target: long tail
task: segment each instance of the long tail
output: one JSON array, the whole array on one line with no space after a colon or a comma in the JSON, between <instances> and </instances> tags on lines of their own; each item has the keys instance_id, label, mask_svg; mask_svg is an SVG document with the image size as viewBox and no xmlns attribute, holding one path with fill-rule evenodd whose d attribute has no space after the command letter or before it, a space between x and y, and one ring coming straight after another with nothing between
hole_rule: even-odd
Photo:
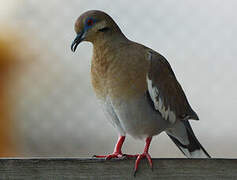
<instances>
[{"instance_id":1,"label":"long tail","mask_svg":"<svg viewBox=\"0 0 237 180\"><path fill-rule=\"evenodd\" d=\"M182 121L178 122L175 126L165 132L168 134L168 135L177 146L182 152L186 157L191 158L211 158L211 157L203 147L198 140L195 135L191 127L190 123L186 120L187 121Z\"/></svg>"}]
</instances>

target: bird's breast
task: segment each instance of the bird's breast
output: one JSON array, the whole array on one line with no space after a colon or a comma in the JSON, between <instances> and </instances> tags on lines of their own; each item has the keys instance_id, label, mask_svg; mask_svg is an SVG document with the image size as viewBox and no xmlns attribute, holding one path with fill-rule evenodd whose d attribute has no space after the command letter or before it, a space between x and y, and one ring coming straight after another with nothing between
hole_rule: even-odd
<instances>
[{"instance_id":1,"label":"bird's breast","mask_svg":"<svg viewBox=\"0 0 237 180\"><path fill-rule=\"evenodd\" d=\"M103 58L98 57L94 55L92 61L91 72L92 84L94 88L96 94L98 98L105 98L109 95L112 98L126 99L131 98L137 97L146 92L147 88L146 77L148 67L148 63L145 61L139 61L137 57L137 59L130 56L122 56L118 54L114 54L109 57L104 56Z\"/></svg>"}]
</instances>

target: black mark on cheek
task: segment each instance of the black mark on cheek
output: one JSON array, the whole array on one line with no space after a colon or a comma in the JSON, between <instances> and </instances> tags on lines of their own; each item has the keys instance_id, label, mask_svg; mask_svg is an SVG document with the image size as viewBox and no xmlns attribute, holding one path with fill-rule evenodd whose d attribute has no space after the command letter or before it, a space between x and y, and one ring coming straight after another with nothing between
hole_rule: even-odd
<instances>
[{"instance_id":1,"label":"black mark on cheek","mask_svg":"<svg viewBox=\"0 0 237 180\"><path fill-rule=\"evenodd\" d=\"M100 32L106 32L110 29L108 27L104 27L104 28L97 30Z\"/></svg>"}]
</instances>

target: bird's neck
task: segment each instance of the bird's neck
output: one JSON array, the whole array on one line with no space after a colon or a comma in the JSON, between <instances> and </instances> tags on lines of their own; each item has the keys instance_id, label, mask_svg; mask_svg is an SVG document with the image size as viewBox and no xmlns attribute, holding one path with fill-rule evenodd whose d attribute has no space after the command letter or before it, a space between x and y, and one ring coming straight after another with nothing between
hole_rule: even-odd
<instances>
[{"instance_id":1,"label":"bird's neck","mask_svg":"<svg viewBox=\"0 0 237 180\"><path fill-rule=\"evenodd\" d=\"M130 41L122 34L117 34L119 35L109 36L104 36L95 40L93 43L93 60L100 61L111 61L113 58L114 57L110 55L116 55L119 50L128 44L129 44Z\"/></svg>"},{"instance_id":2,"label":"bird's neck","mask_svg":"<svg viewBox=\"0 0 237 180\"><path fill-rule=\"evenodd\" d=\"M117 63L119 59L119 54L129 41L127 38L118 38L114 37L113 39L107 38L100 38L100 41L94 42L93 45L93 55L91 67L91 74L92 82L95 92L96 90L97 97L101 98L105 98L107 96L108 92L108 78L110 77L110 73L114 71Z\"/></svg>"}]
</instances>

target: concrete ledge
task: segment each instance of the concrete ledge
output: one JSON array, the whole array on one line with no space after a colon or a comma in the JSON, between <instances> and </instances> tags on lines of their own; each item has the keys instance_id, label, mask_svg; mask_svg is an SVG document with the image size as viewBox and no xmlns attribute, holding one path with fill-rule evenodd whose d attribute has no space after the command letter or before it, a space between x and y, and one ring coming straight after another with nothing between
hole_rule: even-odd
<instances>
[{"instance_id":1,"label":"concrete ledge","mask_svg":"<svg viewBox=\"0 0 237 180\"><path fill-rule=\"evenodd\" d=\"M142 160L135 179L133 175L133 170L135 161L134 159L126 160L110 160L106 161L102 159L70 158L10 158L8 159L0 159L0 179L25 179L23 180L32 179L41 179L45 180L50 179L56 180L75 179L111 179L115 180L136 179L136 180L143 179L175 180L180 179L180 180L203 179L213 180L220 179L237 179L237 159L153 159L154 168L152 172L146 160Z\"/></svg>"}]
</instances>

